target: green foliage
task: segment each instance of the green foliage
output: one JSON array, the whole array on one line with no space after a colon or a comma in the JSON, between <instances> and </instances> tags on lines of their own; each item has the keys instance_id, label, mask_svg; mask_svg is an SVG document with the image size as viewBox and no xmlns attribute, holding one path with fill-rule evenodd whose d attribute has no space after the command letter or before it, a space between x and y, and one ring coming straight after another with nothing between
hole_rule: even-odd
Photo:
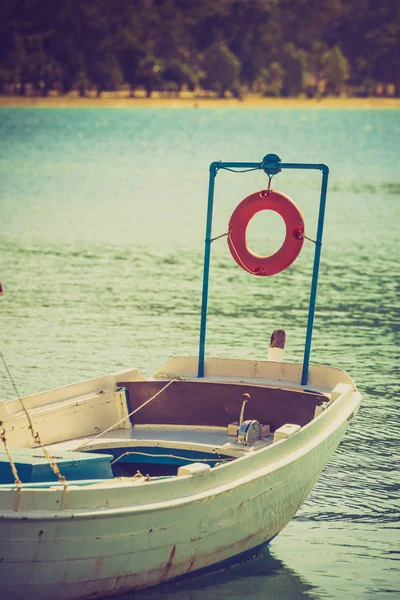
<instances>
[{"instance_id":1,"label":"green foliage","mask_svg":"<svg viewBox=\"0 0 400 600\"><path fill-rule=\"evenodd\" d=\"M4 68L0 68L0 93L4 93L6 89L7 84L11 84L13 80L12 73L10 69Z\"/></svg>"},{"instance_id":2,"label":"green foliage","mask_svg":"<svg viewBox=\"0 0 400 600\"><path fill-rule=\"evenodd\" d=\"M284 46L281 62L284 70L284 76L282 90L282 95L287 96L296 96L304 89L305 79L306 55L304 51L299 49L293 44L289 43Z\"/></svg>"},{"instance_id":3,"label":"green foliage","mask_svg":"<svg viewBox=\"0 0 400 600\"><path fill-rule=\"evenodd\" d=\"M274 16L276 7L278 3L276 0L255 0L251 2L240 0L235 0L232 4L230 17L225 22L230 24L224 35L229 47L241 63L241 81L249 87L253 87L255 82L264 68L268 67L269 63L274 59L276 49L279 44L279 38L280 32Z\"/></svg>"},{"instance_id":4,"label":"green foliage","mask_svg":"<svg viewBox=\"0 0 400 600\"><path fill-rule=\"evenodd\" d=\"M307 70L312 80L310 86L312 89L313 87L316 95L320 90L322 80L323 81L325 74L325 63L324 58L328 48L327 43L318 40L313 43L307 56Z\"/></svg>"},{"instance_id":5,"label":"green foliage","mask_svg":"<svg viewBox=\"0 0 400 600\"><path fill-rule=\"evenodd\" d=\"M372 81L395 85L398 97L400 93L400 3L396 0L383 0L378 3L371 0L354 0L350 3L345 4L339 30L341 48L349 63L351 82L357 85Z\"/></svg>"},{"instance_id":6,"label":"green foliage","mask_svg":"<svg viewBox=\"0 0 400 600\"><path fill-rule=\"evenodd\" d=\"M88 87L90 87L90 82L87 76L85 71L78 71L75 76L73 81L74 85L78 90L81 97L85 97L85 92Z\"/></svg>"},{"instance_id":7,"label":"green foliage","mask_svg":"<svg viewBox=\"0 0 400 600\"><path fill-rule=\"evenodd\" d=\"M114 52L105 49L92 59L88 61L88 72L90 80L94 83L98 91L98 95L100 95L102 91L115 91L120 84L122 83L123 79L122 71L120 67L116 56Z\"/></svg>"},{"instance_id":8,"label":"green foliage","mask_svg":"<svg viewBox=\"0 0 400 600\"><path fill-rule=\"evenodd\" d=\"M199 80L198 74L192 69L190 65L176 58L174 58L166 61L163 71L163 79L167 84L174 83L176 84L176 90L180 91L185 84L190 89L194 89Z\"/></svg>"},{"instance_id":9,"label":"green foliage","mask_svg":"<svg viewBox=\"0 0 400 600\"><path fill-rule=\"evenodd\" d=\"M136 84L138 68L144 57L144 53L141 47L137 46L135 42L131 41L126 41L119 46L116 53L123 77L124 81L129 84L133 89Z\"/></svg>"},{"instance_id":10,"label":"green foliage","mask_svg":"<svg viewBox=\"0 0 400 600\"><path fill-rule=\"evenodd\" d=\"M220 98L223 98L228 90L233 91L237 90L239 87L240 62L223 41L218 41L210 46L206 51L203 58L203 66L205 74L205 82L207 87L217 92Z\"/></svg>"},{"instance_id":11,"label":"green foliage","mask_svg":"<svg viewBox=\"0 0 400 600\"><path fill-rule=\"evenodd\" d=\"M145 88L147 97L151 97L153 91L156 89L161 87L162 77L164 66L163 61L151 56L147 56L140 62L137 73L137 83Z\"/></svg>"},{"instance_id":12,"label":"green foliage","mask_svg":"<svg viewBox=\"0 0 400 600\"><path fill-rule=\"evenodd\" d=\"M295 0L280 0L277 4L277 21L281 31L281 44L292 42L295 46L308 52L317 39L331 44L336 34L336 28L339 20L343 12L343 4L345 0Z\"/></svg>"},{"instance_id":13,"label":"green foliage","mask_svg":"<svg viewBox=\"0 0 400 600\"><path fill-rule=\"evenodd\" d=\"M322 57L323 71L324 76L327 81L327 91L337 95L339 95L343 92L345 83L349 78L349 63L337 45L331 50L326 50Z\"/></svg>"},{"instance_id":14,"label":"green foliage","mask_svg":"<svg viewBox=\"0 0 400 600\"><path fill-rule=\"evenodd\" d=\"M279 97L282 93L282 89L284 85L285 75L285 71L283 67L277 62L272 62L268 68L264 70L264 77L265 85L264 94L270 96Z\"/></svg>"},{"instance_id":15,"label":"green foliage","mask_svg":"<svg viewBox=\"0 0 400 600\"><path fill-rule=\"evenodd\" d=\"M229 90L236 94L242 85L272 95L282 94L295 96L307 90L311 96L324 88L330 93L339 94L345 92L348 86L362 86L366 93L373 92L377 83L394 85L400 96L400 0L383 0L378 4L372 0L239 0L76 0L59 0L47 3L44 11L43 0L1 0L0 5L0 86L15 84L23 94L28 85L40 93L46 93L53 88L62 89L66 92L76 87L82 95L88 87L96 87L98 91L117 89L122 82L129 85L132 95L138 86L143 86L149 96L155 90L169 89L179 92L184 85L193 90L200 84L222 96Z\"/></svg>"}]
</instances>

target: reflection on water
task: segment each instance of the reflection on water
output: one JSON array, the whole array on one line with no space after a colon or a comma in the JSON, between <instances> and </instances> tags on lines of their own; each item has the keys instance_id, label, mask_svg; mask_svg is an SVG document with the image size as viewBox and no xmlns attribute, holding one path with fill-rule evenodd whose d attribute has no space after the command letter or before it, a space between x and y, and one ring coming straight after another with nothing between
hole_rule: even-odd
<instances>
[{"instance_id":1,"label":"reflection on water","mask_svg":"<svg viewBox=\"0 0 400 600\"><path fill-rule=\"evenodd\" d=\"M161 597L165 600L219 600L223 598L230 598L234 600L242 600L246 598L269 600L305 600L314 597L309 593L314 587L279 560L275 558L266 550L257 558L226 570L185 580L130 594L117 596L114 600L126 600L131 597L137 600L157 600Z\"/></svg>"},{"instance_id":2,"label":"reflection on water","mask_svg":"<svg viewBox=\"0 0 400 600\"><path fill-rule=\"evenodd\" d=\"M228 571L142 593L143 599L180 594L189 598L342 598L377 600L398 595L396 564L396 529L400 520L397 492L399 377L399 326L398 223L400 218L399 179L395 150L398 145L400 122L397 111L209 110L6 110L0 111L2 185L0 189L1 253L0 347L22 395L134 366L148 376L173 355L196 354L198 342L205 212L209 163L213 160L259 160L268 152L277 152L285 161L327 162L331 170L311 361L343 368L353 377L365 397L358 416L297 516L258 560ZM302 360L314 246L306 242L298 259L287 271L273 278L250 278L232 261L224 238L213 243L211 271L207 355L265 359L271 331L277 327L287 330L287 360ZM264 174L235 175L226 172L217 174L214 236L225 232L233 208L243 197L266 186ZM273 179L273 186L294 198L303 211L309 235L314 235L321 174L284 173ZM0 398L13 398L14 391L4 371L0 369ZM252 229L252 243L262 245L266 235L261 222ZM278 240L279 230L266 232L272 247Z\"/></svg>"}]
</instances>

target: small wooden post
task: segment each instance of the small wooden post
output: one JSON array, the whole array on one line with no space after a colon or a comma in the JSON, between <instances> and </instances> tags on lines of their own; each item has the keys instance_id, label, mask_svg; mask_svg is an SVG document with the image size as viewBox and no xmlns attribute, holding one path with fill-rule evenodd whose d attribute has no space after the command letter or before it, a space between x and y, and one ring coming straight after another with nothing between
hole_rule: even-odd
<instances>
[{"instance_id":1,"label":"small wooden post","mask_svg":"<svg viewBox=\"0 0 400 600\"><path fill-rule=\"evenodd\" d=\"M270 344L268 351L268 360L275 362L282 362L284 357L284 352L286 337L285 330L277 329L272 332Z\"/></svg>"}]
</instances>

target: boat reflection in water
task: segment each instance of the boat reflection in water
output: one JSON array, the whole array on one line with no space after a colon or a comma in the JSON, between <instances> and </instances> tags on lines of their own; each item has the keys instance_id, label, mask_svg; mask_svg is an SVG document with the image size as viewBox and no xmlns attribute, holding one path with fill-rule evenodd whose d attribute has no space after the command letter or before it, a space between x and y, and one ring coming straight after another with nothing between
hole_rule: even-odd
<instances>
[{"instance_id":1,"label":"boat reflection in water","mask_svg":"<svg viewBox=\"0 0 400 600\"><path fill-rule=\"evenodd\" d=\"M262 598L266 600L307 600L315 597L312 592L315 588L282 562L271 555L268 549L262 552L258 558L241 564L224 571L211 573L188 580L163 585L153 588L136 592L134 596L135 600L157 600L161 597L165 600L220 600L227 598L231 600L249 598ZM127 600L127 595L113 596L113 600Z\"/></svg>"}]
</instances>

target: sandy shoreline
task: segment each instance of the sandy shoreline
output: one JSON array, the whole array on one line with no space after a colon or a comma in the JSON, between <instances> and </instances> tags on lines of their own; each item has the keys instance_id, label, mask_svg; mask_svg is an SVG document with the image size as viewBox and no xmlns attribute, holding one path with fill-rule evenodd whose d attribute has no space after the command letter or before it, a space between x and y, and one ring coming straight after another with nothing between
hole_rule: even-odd
<instances>
[{"instance_id":1,"label":"sandy shoreline","mask_svg":"<svg viewBox=\"0 0 400 600\"><path fill-rule=\"evenodd\" d=\"M263 108L268 109L281 108L296 109L294 108L309 109L400 109L400 98L324 98L319 100L302 98L263 98L255 95L245 96L241 102L236 99L197 98L189 97L175 98L155 97L150 99L142 98L117 97L104 95L104 97L98 98L93 97L81 98L73 96L28 97L0 96L0 107L77 108L166 108L170 109L181 108Z\"/></svg>"}]
</instances>

